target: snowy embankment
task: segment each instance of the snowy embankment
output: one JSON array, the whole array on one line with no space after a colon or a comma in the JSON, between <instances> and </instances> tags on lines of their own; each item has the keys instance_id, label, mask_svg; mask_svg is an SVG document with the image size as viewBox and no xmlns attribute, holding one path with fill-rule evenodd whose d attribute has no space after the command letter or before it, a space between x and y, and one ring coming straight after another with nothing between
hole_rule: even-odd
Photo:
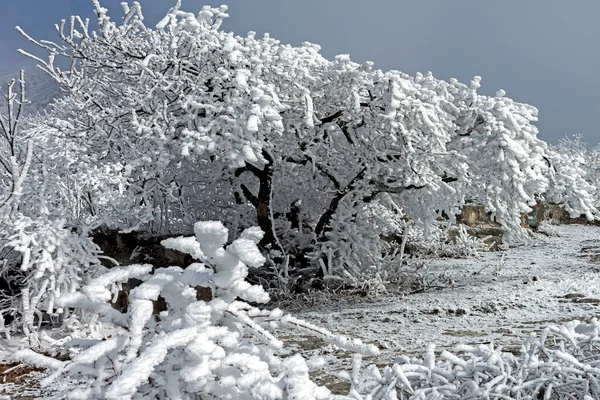
<instances>
[{"instance_id":1,"label":"snowy embankment","mask_svg":"<svg viewBox=\"0 0 600 400\"><path fill-rule=\"evenodd\" d=\"M600 265L594 262L600 262L600 227L573 225L551 226L559 236L536 235L532 243L503 252L481 253L479 257L467 259L441 259L428 261L430 276L444 275L446 287L401 297L391 296L373 300L336 302L293 311L298 317L325 327L335 332L354 335L369 343L377 343L383 351L376 361L365 359L365 363L388 364L400 355L423 357L428 344L435 344L438 350L451 349L458 344L492 343L503 346L505 351L519 352L522 342L531 333L538 333L548 324L560 324L574 319L587 320L598 315L600 304ZM323 352L312 343L294 338L299 348L305 348L305 352Z\"/></svg>"}]
</instances>

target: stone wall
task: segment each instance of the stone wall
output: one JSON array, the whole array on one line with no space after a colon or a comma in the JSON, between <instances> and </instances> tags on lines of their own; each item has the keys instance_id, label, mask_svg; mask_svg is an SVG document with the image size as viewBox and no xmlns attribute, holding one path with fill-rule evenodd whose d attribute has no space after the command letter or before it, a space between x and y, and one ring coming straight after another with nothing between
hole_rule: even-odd
<instances>
[{"instance_id":1,"label":"stone wall","mask_svg":"<svg viewBox=\"0 0 600 400\"><path fill-rule=\"evenodd\" d=\"M523 213L521 216L521 226L525 228L536 230L543 220L559 218L561 223L564 223L565 214L568 219L568 213L558 205L552 204L548 205L538 202L533 208L532 212L528 214ZM470 204L462 207L461 214L457 215L457 222L472 227L493 226L498 227L501 225L495 221L490 219L491 213L486 211L482 205L474 204Z\"/></svg>"},{"instance_id":2,"label":"stone wall","mask_svg":"<svg viewBox=\"0 0 600 400\"><path fill-rule=\"evenodd\" d=\"M583 215L579 217L571 218L569 214L560 204L548 203L546 204L539 202L533 207L533 212L528 214L524 213L521 216L521 223L522 227L535 230L543 221L547 221L557 224L587 224L600 225L600 221L590 221ZM474 204L469 204L462 208L461 214L457 215L457 222L461 223L470 227L489 226L500 226L497 222L491 221L490 217L491 213L485 211L485 209L482 205Z\"/></svg>"},{"instance_id":3,"label":"stone wall","mask_svg":"<svg viewBox=\"0 0 600 400\"><path fill-rule=\"evenodd\" d=\"M487 242L492 243L492 249L496 248L501 244L503 232L499 224L490 218L491 213L485 211L485 209L482 205L474 204L469 204L462 208L461 214L457 215L457 222L469 226L467 232L471 235L477 237L491 237ZM600 226L600 220L590 221L584 216L573 218L570 217L568 212L559 204L538 202L530 213L521 215L521 225L522 227L536 231L541 223L545 221L555 224L591 224Z\"/></svg>"}]
</instances>

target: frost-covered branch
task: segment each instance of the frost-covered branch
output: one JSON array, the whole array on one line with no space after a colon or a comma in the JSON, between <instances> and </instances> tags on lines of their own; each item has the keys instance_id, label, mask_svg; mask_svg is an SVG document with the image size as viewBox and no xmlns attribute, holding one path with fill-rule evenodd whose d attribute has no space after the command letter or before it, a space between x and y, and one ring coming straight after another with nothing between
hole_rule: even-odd
<instances>
[{"instance_id":1,"label":"frost-covered branch","mask_svg":"<svg viewBox=\"0 0 600 400\"><path fill-rule=\"evenodd\" d=\"M19 77L19 90L18 94L14 92L15 79L9 83L5 97L6 113L0 113L0 164L4 170L5 174L0 174L0 184L2 184L0 195L0 220L11 206L17 206L23 193L23 186L32 162L33 154L33 143L23 132L20 126L23 108L26 104L24 71L21 69ZM6 175L7 179L2 179L2 175Z\"/></svg>"},{"instance_id":2,"label":"frost-covered branch","mask_svg":"<svg viewBox=\"0 0 600 400\"><path fill-rule=\"evenodd\" d=\"M349 396L338 396L339 399L362 399L369 395L371 399L398 399L419 400L455 398L466 399L488 398L493 399L555 399L560 400L575 399L597 399L600 395L600 353L598 349L598 322L595 318L589 323L573 321L561 326L550 325L537 336L532 336L524 341L519 355L503 351L493 345L458 345L453 353L445 350L436 356L434 345L428 346L423 359L401 356L397 364L379 369L374 364L363 368L360 355L355 356L355 363L352 373L343 373L339 376L349 381L352 385Z\"/></svg>"},{"instance_id":3,"label":"frost-covered branch","mask_svg":"<svg viewBox=\"0 0 600 400\"><path fill-rule=\"evenodd\" d=\"M329 391L309 380L307 362L299 355L284 360L277 353L284 345L268 330L281 325L294 326L313 333L338 347L368 355L378 355L378 348L330 332L284 314L279 310L263 311L247 302L264 303L270 300L263 288L246 283L248 266L259 267L266 261L256 246L264 234L258 228L244 230L238 239L225 247L229 231L219 222L201 222L195 224L195 238L169 238L162 243L167 247L187 252L200 261L183 270L177 267L164 268L151 273L151 266L132 266L114 269L91 280L77 292L61 296L56 302L60 307L80 309L97 314L100 322L121 327L109 338L93 341L73 341L67 345L74 356L70 361L53 362L28 350L16 353L13 357L55 370L42 384L48 385L65 375L91 382L72 392L73 398L102 398L109 399L142 398L150 393L157 398L180 398L184 393L217 398L247 398L266 399L289 398L330 398ZM115 285L133 278L141 279L142 283L131 291L128 310L122 313L109 305ZM213 296L210 301L197 300L197 286L209 287ZM167 309L153 316L153 304L160 296L165 299Z\"/></svg>"}]
</instances>

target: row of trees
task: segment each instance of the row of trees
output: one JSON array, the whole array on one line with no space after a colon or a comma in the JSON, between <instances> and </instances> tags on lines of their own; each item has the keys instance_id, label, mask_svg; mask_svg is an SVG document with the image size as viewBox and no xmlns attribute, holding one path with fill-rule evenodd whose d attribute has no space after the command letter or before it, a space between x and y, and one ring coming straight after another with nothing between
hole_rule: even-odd
<instances>
[{"instance_id":1,"label":"row of trees","mask_svg":"<svg viewBox=\"0 0 600 400\"><path fill-rule=\"evenodd\" d=\"M4 256L4 275L10 279L32 268L35 283L24 296L45 304L49 311L56 293L78 287L80 279L98 266L98 248L89 240L89 232L99 226L164 233L186 233L197 220L222 220L234 236L250 226L259 226L264 233L259 245L269 261L271 276L288 283L301 276L319 276L354 284L387 277L390 246L382 237L432 233L443 215L452 219L467 201L481 202L504 229L507 242L526 238L519 217L540 199L562 203L571 214L597 217L596 186L586 180L586 168L537 138L537 109L507 98L502 90L493 97L479 95L480 77L465 85L455 80L441 81L429 74L412 77L400 72L375 70L371 63L357 64L344 54L329 61L319 54L319 46L307 43L295 48L267 36L236 36L221 29L227 7L205 7L196 15L181 11L178 2L156 27L145 26L140 5L125 6L122 22L114 22L99 2L94 2L100 30L93 32L88 22L76 17L57 25L58 43L27 38L48 56L30 54L66 93L43 114L24 118L14 111L26 103L23 86L18 97L10 87L8 94L8 114L4 116L0 182L3 249L14 257ZM40 238L54 237L50 245Z\"/></svg>"}]
</instances>

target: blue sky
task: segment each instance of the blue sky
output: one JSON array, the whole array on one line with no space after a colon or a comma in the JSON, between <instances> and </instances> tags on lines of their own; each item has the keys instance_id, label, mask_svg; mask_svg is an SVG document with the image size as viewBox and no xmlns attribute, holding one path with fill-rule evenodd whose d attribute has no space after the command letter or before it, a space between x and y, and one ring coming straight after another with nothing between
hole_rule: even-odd
<instances>
[{"instance_id":1,"label":"blue sky","mask_svg":"<svg viewBox=\"0 0 600 400\"><path fill-rule=\"evenodd\" d=\"M454 77L467 84L475 74L483 77L483 92L492 94L502 87L509 97L537 106L540 111L540 137L553 143L566 135L582 133L587 141L594 144L600 142L600 132L595 117L600 111L600 25L597 21L600 14L600 2L596 0L579 0L575 2L560 0L509 0L495 1L473 0L369 0L232 0L227 3L231 16L223 27L243 35L250 30L269 33L283 42L295 44L308 41L320 44L326 57L348 52L355 61L373 60L380 69L396 69L409 73L432 71L436 77L443 79ZM91 0L9 0L4 2L0 16L0 63L14 63L13 55L18 47L34 50L16 33L14 26L19 25L36 38L55 39L53 24L73 14L92 16ZM173 3L168 0L141 0L147 20L156 21ZM218 5L224 1L183 0L184 8L196 12L203 4ZM103 4L112 11L113 18L120 17L121 9L118 0L104 0Z\"/></svg>"}]
</instances>

